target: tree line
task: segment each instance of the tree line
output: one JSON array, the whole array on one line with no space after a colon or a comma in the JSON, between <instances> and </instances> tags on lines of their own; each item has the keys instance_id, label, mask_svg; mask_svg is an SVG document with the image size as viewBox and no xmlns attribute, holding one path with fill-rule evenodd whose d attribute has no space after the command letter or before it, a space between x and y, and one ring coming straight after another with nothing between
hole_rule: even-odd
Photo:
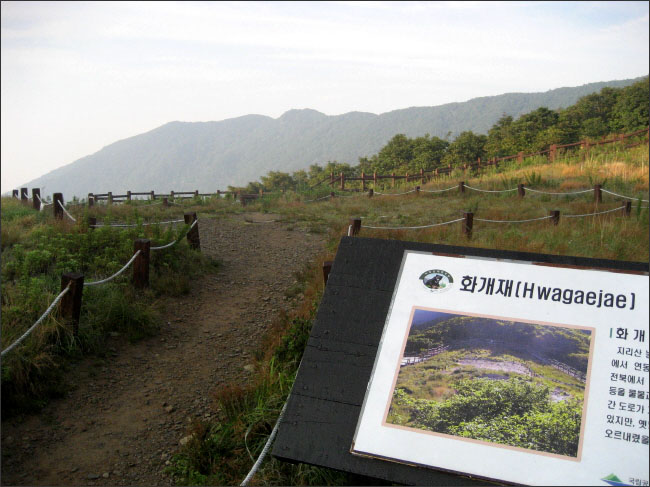
<instances>
[{"instance_id":1,"label":"tree line","mask_svg":"<svg viewBox=\"0 0 650 487\"><path fill-rule=\"evenodd\" d=\"M394 172L400 174L408 173L413 174L446 166L457 166L480 159L513 155L521 151L529 153L544 150L550 145L570 143L585 139L595 139L616 133L626 133L648 127L650 94L648 77L629 86L621 88L604 87L600 92L581 97L573 106L556 110L541 107L516 119L506 113L490 128L487 134L477 134L471 131L464 131L450 141L451 133L442 138L427 134L423 136L411 138L403 134L395 134L378 153L369 157L361 157L355 166L345 162L329 161L325 165L313 164L307 169L289 173L278 171L271 171L258 182L251 182L245 187L229 186L229 190L246 192L304 190L328 177L330 173L338 174L343 173L348 177L360 176L361 172L387 174Z\"/></svg>"}]
</instances>

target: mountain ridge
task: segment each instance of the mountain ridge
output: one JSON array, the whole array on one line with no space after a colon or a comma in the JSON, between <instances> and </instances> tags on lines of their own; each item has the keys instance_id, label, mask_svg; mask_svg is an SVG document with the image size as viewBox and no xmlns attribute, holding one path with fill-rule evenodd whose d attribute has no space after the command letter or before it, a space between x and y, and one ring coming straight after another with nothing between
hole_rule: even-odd
<instances>
[{"instance_id":1,"label":"mountain ridge","mask_svg":"<svg viewBox=\"0 0 650 487\"><path fill-rule=\"evenodd\" d=\"M95 152L47 173L22 186L47 188L45 192L62 192L65 198L83 197L89 192L106 192L123 193L128 190L166 192L173 190L212 192L230 185L243 185L273 170L291 172L335 160L355 164L359 158L375 154L394 134L401 133L413 137L428 134L442 138L468 130L484 134L504 113L516 117L543 106L553 109L564 108L574 103L582 96L596 92L605 87L624 87L644 77L632 79L590 83L575 87L563 87L535 93L508 93L433 106L417 106L393 110L379 114L357 111L330 116L312 108L290 109L277 118L259 114L249 114L218 121L193 122L171 121L144 133L121 139Z\"/></svg>"}]
</instances>

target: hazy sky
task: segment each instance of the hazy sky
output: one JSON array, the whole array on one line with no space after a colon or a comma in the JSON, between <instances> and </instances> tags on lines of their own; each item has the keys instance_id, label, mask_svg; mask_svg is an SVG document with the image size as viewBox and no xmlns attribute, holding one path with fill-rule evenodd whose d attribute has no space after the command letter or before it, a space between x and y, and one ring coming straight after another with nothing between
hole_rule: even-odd
<instances>
[{"instance_id":1,"label":"hazy sky","mask_svg":"<svg viewBox=\"0 0 650 487\"><path fill-rule=\"evenodd\" d=\"M599 81L630 78L649 74L649 2L431 2L227 3L1 2L1 187L2 193L121 139L145 132L170 121L211 121L255 113L278 117L288 109L309 107L330 115L356 110L379 113L412 106L429 106L508 92L532 92Z\"/></svg>"}]
</instances>

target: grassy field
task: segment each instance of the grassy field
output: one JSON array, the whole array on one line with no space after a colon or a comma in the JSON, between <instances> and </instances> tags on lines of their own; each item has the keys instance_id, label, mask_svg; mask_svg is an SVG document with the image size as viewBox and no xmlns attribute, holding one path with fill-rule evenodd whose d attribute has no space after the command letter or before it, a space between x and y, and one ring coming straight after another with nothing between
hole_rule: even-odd
<instances>
[{"instance_id":1,"label":"grassy field","mask_svg":"<svg viewBox=\"0 0 650 487\"><path fill-rule=\"evenodd\" d=\"M285 223L327 236L327 245L321 260L333 259L341 236L347 233L350 218L363 218L361 236L645 262L649 259L649 234L648 201L648 146L623 151L594 148L586 161L570 153L549 165L544 158L530 158L520 165L513 163L475 175L458 171L421 186L423 190L445 189L464 181L470 186L487 190L511 189L520 183L539 190L565 192L592 188L597 182L610 191L634 198L631 217L625 217L622 212L571 219L563 215L592 213L621 207L624 199L603 193L603 203L594 203L592 193L564 196L527 193L522 200L514 193L445 192L373 197L347 192L332 200L304 202L330 193L329 186L318 187L307 194L286 193L265 196L246 207L226 198L188 199L166 208L142 201L90 208L71 204L68 208L81 224L53 223L49 208L40 214L9 199L2 199L2 345L3 349L41 314L58 291L60 271L82 268L90 275L103 277L117 270L132 254L132 238L148 235L157 246L182 233L184 225L167 233L155 226L141 226L121 231L100 229L90 233L84 223L91 216L102 222L141 223L181 218L184 212L197 212L200 219L250 211L278 214ZM305 301L287 316L280 317L258 360L256 383L247 389L231 388L219 392L217 420L196 424L194 438L176 456L170 470L179 484L231 484L241 482L253 463L246 450L254 457L260 452L290 390L323 289L320 261L308 263L298 280ZM10 394L18 401L42 401L52 392L50 376L76 353L101 353L101 336L112 328L95 311L82 318L82 336L75 342L54 316L15 357L2 361L3 399ZM114 308L123 330L134 335L151 328L151 302L164 300L164 286L138 298L122 299L133 294L128 284L119 282L98 293L93 309ZM310 485L358 483L359 479L316 467L288 465L269 459L252 482L259 484ZM460 223L420 230L371 230L364 226L417 226L454 220L471 210L475 219L518 220L547 216L550 210L561 210L560 224L554 227L548 220L517 224L475 222L471 239L462 234ZM184 268L198 261L184 242L155 266L162 281L181 275L194 275L201 270ZM528 366L545 378L540 387L556 387L578 398L577 385L556 375L560 373L529 361ZM452 383L441 381L438 386L431 382L431 397L451 398ZM403 192L417 184L377 187L380 192ZM466 378L477 372L461 367L459 374ZM514 384L512 389L524 393L525 385ZM528 360L511 354L511 360ZM186 291L182 283L174 292Z\"/></svg>"}]
</instances>

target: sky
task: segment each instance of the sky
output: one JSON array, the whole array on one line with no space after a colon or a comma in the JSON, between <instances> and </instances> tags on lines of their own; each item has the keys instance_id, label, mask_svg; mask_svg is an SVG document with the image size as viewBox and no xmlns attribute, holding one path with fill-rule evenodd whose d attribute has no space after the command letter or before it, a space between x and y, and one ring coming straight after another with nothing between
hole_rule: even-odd
<instances>
[{"instance_id":1,"label":"sky","mask_svg":"<svg viewBox=\"0 0 650 487\"><path fill-rule=\"evenodd\" d=\"M258 2L1 2L1 189L2 193L115 142L151 130L170 121L216 121L253 113L276 117L292 108L312 108L331 116L352 111L379 113L414 106L430 106L511 92L537 92L567 86L643 76L649 73L649 2Z\"/></svg>"}]
</instances>

